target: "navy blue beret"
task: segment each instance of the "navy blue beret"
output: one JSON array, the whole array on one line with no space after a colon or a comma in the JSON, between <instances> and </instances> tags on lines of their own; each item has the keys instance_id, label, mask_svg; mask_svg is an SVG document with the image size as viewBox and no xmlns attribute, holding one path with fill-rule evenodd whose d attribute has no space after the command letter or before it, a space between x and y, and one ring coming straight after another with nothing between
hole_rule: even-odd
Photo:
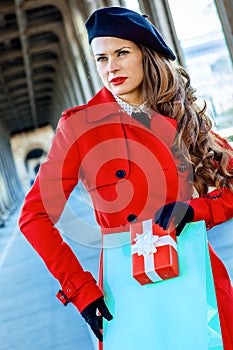
<instances>
[{"instance_id":1,"label":"navy blue beret","mask_svg":"<svg viewBox=\"0 0 233 350\"><path fill-rule=\"evenodd\" d=\"M123 7L107 7L96 10L91 15L85 23L88 35L89 43L91 43L92 39L96 37L110 36L117 37L122 39L129 40L155 50L157 52L163 56L171 60L175 60L175 56L171 49L167 45L158 31L150 21L142 15L138 13Z\"/></svg>"}]
</instances>

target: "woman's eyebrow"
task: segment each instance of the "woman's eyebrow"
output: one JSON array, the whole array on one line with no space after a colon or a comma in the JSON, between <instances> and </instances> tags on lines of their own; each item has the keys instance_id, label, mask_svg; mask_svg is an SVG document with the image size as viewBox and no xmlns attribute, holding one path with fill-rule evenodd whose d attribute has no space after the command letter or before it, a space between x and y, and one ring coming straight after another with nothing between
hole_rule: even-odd
<instances>
[{"instance_id":1,"label":"woman's eyebrow","mask_svg":"<svg viewBox=\"0 0 233 350\"><path fill-rule=\"evenodd\" d=\"M132 47L124 46L114 51L114 53L117 53L124 49L129 49ZM103 56L107 54L104 53L99 53L95 54L95 56Z\"/></svg>"}]
</instances>

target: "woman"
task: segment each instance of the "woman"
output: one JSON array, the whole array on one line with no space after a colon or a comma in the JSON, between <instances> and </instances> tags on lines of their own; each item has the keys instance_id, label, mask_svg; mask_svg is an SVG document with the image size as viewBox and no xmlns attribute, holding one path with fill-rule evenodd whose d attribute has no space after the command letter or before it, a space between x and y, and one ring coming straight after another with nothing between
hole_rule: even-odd
<instances>
[{"instance_id":1,"label":"woman","mask_svg":"<svg viewBox=\"0 0 233 350\"><path fill-rule=\"evenodd\" d=\"M20 219L20 229L45 262L51 273L60 281L62 288L57 295L64 305L71 302L77 307L100 341L102 336L96 310L109 321L112 317L103 299L103 293L90 273L83 270L76 257L66 243L62 239L54 224L58 221L68 197L80 178L91 195L97 221L103 233L129 231L131 224L153 218L156 224L167 230L171 222L176 226L176 234L180 234L186 223L193 221L205 220L208 229L233 217L233 189L232 176L233 154L227 142L211 131L211 123L205 113L205 107L201 110L195 103L196 99L188 75L183 68L173 63L175 56L152 24L144 17L125 8L111 7L98 10L92 14L86 23L89 40L95 59L98 73L104 85L88 104L70 109L63 113L47 160L42 166L35 182L25 200ZM233 349L233 291L225 268L210 246L210 252L225 350ZM198 193L198 197L194 198L193 189Z\"/></svg>"}]
</instances>

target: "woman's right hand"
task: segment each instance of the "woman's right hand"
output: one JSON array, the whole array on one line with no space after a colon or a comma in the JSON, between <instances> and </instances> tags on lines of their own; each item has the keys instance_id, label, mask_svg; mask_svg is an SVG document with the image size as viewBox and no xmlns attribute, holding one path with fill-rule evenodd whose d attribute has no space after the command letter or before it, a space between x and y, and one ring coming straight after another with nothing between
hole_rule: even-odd
<instances>
[{"instance_id":1,"label":"woman's right hand","mask_svg":"<svg viewBox=\"0 0 233 350\"><path fill-rule=\"evenodd\" d=\"M179 236L184 228L186 224L192 221L194 217L194 210L191 205L185 202L178 201L176 202L169 203L165 205L156 212L154 216L154 223L157 224L165 230L169 229L170 224L174 225L176 229L176 235Z\"/></svg>"},{"instance_id":2,"label":"woman's right hand","mask_svg":"<svg viewBox=\"0 0 233 350\"><path fill-rule=\"evenodd\" d=\"M103 336L100 330L103 328L103 317L109 321L113 318L106 305L103 297L101 297L96 300L87 306L81 313L81 314L85 320L89 325L96 336L99 340L101 342L103 342ZM97 309L100 313L100 315L97 315Z\"/></svg>"}]
</instances>

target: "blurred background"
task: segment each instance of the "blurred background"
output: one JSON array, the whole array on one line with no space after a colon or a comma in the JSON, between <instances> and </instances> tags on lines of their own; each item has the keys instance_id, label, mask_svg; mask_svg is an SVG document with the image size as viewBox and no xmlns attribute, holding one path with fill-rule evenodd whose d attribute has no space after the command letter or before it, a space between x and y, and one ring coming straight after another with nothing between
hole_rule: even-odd
<instances>
[{"instance_id":1,"label":"blurred background","mask_svg":"<svg viewBox=\"0 0 233 350\"><path fill-rule=\"evenodd\" d=\"M24 349L30 348L34 350L45 349L94 349L95 341L77 311L71 305L64 309L56 299L55 295L59 286L48 273L43 264L19 232L17 225L18 217L24 196L32 184L40 166L46 157L58 121L63 110L87 102L101 87L101 83L97 77L87 41L84 23L91 12L98 8L106 6L122 6L149 15L149 20L153 22L176 53L178 62L186 68L191 77L191 83L196 90L200 105L206 100L214 129L233 144L233 0L228 0L107 0L87 1L67 0L0 0L0 7L0 350ZM94 220L90 201L83 188L79 185L72 194L59 224L65 240L69 242L86 269L90 269L97 278L100 236ZM227 266L232 277L233 266L232 249L233 245L231 228L220 236L213 232L210 239ZM75 242L70 231L72 224L77 218L81 229L84 220L90 229L89 235L85 242ZM77 221L73 227L77 230Z\"/></svg>"}]
</instances>

